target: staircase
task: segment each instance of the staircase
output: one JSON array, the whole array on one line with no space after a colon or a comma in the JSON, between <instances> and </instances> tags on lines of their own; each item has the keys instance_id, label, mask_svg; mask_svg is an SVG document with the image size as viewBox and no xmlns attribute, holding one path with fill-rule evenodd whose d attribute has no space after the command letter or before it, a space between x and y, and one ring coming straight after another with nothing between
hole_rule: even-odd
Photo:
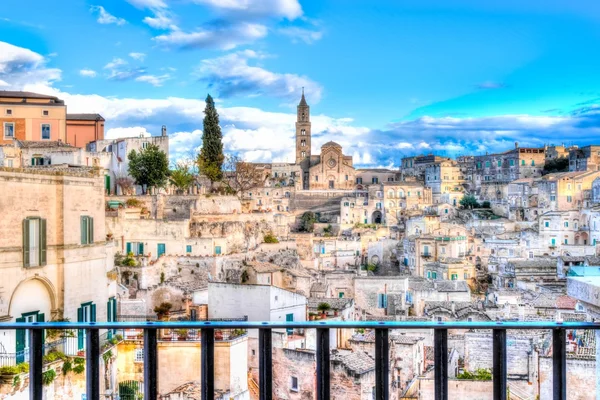
<instances>
[{"instance_id":1,"label":"staircase","mask_svg":"<svg viewBox=\"0 0 600 400\"><path fill-rule=\"evenodd\" d=\"M514 386L509 385L508 390L508 400L535 400L536 396L525 393L521 390Z\"/></svg>"},{"instance_id":2,"label":"staircase","mask_svg":"<svg viewBox=\"0 0 600 400\"><path fill-rule=\"evenodd\" d=\"M259 395L259 388L258 384L253 378L249 372L248 377L248 388L250 392L250 396L252 400L254 400L258 399Z\"/></svg>"}]
</instances>

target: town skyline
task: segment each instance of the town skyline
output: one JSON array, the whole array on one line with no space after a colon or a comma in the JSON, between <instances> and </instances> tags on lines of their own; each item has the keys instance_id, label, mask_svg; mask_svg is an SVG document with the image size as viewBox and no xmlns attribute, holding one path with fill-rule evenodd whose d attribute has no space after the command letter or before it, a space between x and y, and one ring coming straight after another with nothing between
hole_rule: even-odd
<instances>
[{"instance_id":1,"label":"town skyline","mask_svg":"<svg viewBox=\"0 0 600 400\"><path fill-rule=\"evenodd\" d=\"M354 159L356 167L398 167L402 156L431 153L451 157L507 151L518 141L522 146L540 147L546 144L589 145L599 133L597 116L600 83L595 75L600 59L582 50L598 45L593 3L531 2L527 7L511 2L488 2L484 5L464 0L447 7L435 0L426 4L383 2L374 10L363 4L348 5L291 0L270 0L267 7L256 7L256 2L229 2L231 9L213 1L177 2L157 0L108 0L78 4L65 2L56 10L63 11L54 35L47 35L49 27L43 23L47 5L37 2L38 10L32 13L18 1L8 0L10 15L0 14L0 90L25 90L53 95L66 100L70 112L100 113L107 118L107 139L145 134L160 135L160 126L167 125L172 142L171 157L178 160L200 146L202 109L207 92L214 96L222 119L225 149L254 162L294 162L289 144L294 134L294 112L303 86L313 111L314 150L331 139L341 144ZM561 25L564 33L558 36L551 27Z\"/></svg>"}]
</instances>

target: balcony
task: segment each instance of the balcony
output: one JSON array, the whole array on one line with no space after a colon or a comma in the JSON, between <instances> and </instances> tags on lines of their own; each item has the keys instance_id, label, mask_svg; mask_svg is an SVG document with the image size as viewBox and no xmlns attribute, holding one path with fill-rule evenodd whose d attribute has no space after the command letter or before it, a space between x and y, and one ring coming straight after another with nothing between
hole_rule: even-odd
<instances>
[{"instance_id":1,"label":"balcony","mask_svg":"<svg viewBox=\"0 0 600 400\"><path fill-rule=\"evenodd\" d=\"M431 253L423 253L422 252L421 257L424 258L428 259L433 257L433 254Z\"/></svg>"},{"instance_id":2,"label":"balcony","mask_svg":"<svg viewBox=\"0 0 600 400\"><path fill-rule=\"evenodd\" d=\"M257 329L259 333L259 400L273 400L272 329L316 329L316 378L315 391L317 400L331 399L330 382L330 329L373 329L375 333L375 400L390 399L389 329L417 330L430 329L434 330L434 400L448 400L448 329L487 329L493 331L493 399L507 399L507 330L552 330L552 370L554 399L566 399L567 382L566 357L566 330L599 329L600 324L587 322L477 322L381 322L377 321L361 322L256 322L239 321L229 322L194 321L178 321L174 322L68 323L3 323L3 330L28 329L30 349L28 356L29 364L29 399L41 400L43 394L44 331L50 329L81 330L85 332L86 351L85 356L86 386L86 397L91 400L100 399L100 372L101 340L100 329L119 330L141 330L143 343L143 392L146 399L157 399L158 339L160 330L194 330L200 332L201 354L201 399L213 400L215 396L215 337L217 331Z\"/></svg>"}]
</instances>

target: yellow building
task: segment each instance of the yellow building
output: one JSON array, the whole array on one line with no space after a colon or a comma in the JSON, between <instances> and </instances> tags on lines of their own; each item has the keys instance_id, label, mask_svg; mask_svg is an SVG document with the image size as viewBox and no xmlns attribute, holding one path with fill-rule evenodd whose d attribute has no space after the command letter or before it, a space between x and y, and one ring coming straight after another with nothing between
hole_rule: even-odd
<instances>
[{"instance_id":1,"label":"yellow building","mask_svg":"<svg viewBox=\"0 0 600 400\"><path fill-rule=\"evenodd\" d=\"M66 142L66 106L64 101L54 96L50 96L28 92L16 91L0 91L0 144L9 144L15 139L31 141L59 141Z\"/></svg>"}]
</instances>

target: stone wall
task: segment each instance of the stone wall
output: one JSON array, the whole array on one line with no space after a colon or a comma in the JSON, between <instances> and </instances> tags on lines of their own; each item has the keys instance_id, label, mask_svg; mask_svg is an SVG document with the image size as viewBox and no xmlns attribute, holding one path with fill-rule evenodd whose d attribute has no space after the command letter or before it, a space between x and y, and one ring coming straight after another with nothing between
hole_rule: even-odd
<instances>
[{"instance_id":1,"label":"stone wall","mask_svg":"<svg viewBox=\"0 0 600 400\"><path fill-rule=\"evenodd\" d=\"M593 400L597 398L597 394L594 389L596 383L598 378L596 371L596 360L588 360L567 358L567 391L569 400ZM540 388L541 392L540 399L548 399L552 398L552 389L553 377L552 375L553 361L551 357L540 357Z\"/></svg>"},{"instance_id":2,"label":"stone wall","mask_svg":"<svg viewBox=\"0 0 600 400\"><path fill-rule=\"evenodd\" d=\"M315 371L316 365L316 361L314 352L298 350L294 350L275 348L273 350L273 388L274 398L282 400L310 400L314 399L314 390L316 382ZM298 379L298 391L291 390L291 380L293 376Z\"/></svg>"}]
</instances>

